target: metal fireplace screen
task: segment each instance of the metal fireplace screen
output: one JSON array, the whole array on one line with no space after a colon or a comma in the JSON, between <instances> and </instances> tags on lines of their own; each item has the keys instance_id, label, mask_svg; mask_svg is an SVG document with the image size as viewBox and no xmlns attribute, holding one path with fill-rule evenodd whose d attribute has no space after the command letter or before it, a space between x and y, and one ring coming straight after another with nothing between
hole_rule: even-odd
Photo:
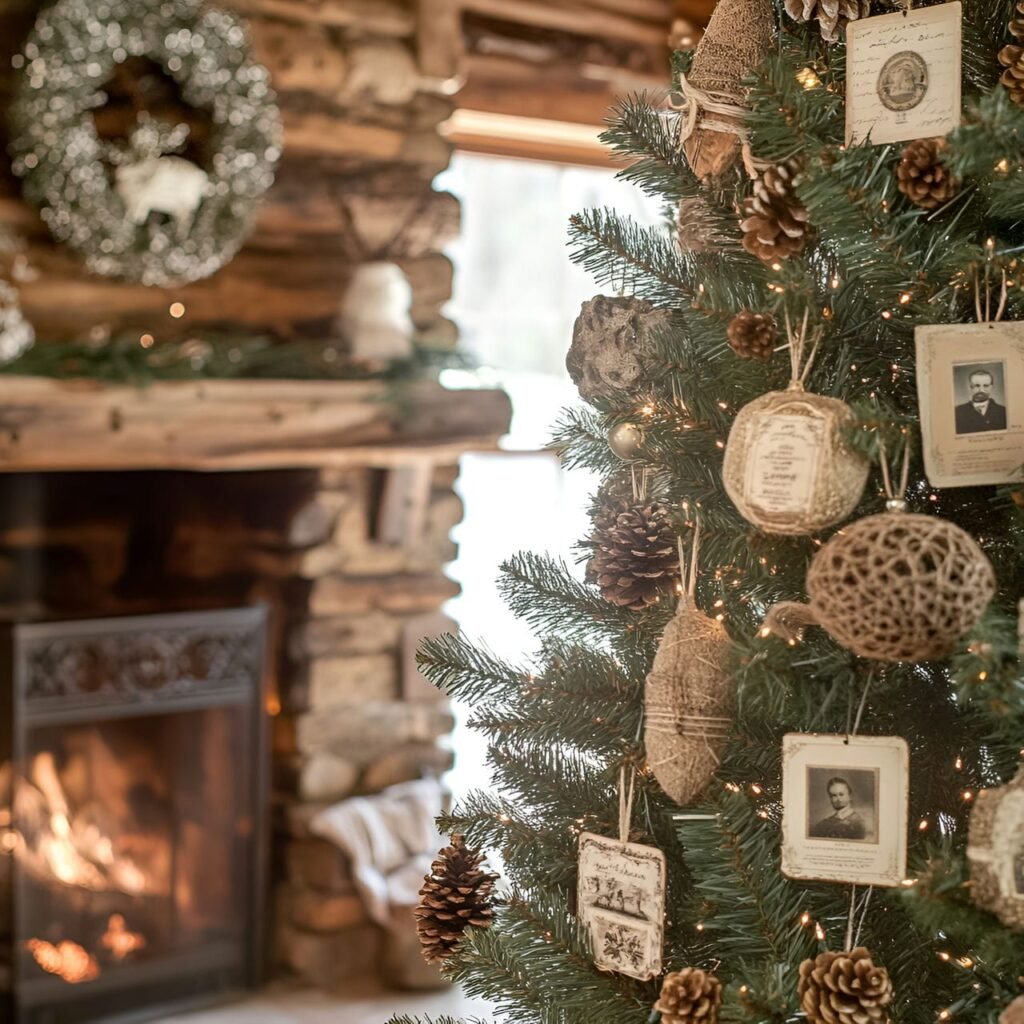
<instances>
[{"instance_id":1,"label":"metal fireplace screen","mask_svg":"<svg viewBox=\"0 0 1024 1024\"><path fill-rule=\"evenodd\" d=\"M265 861L262 661L265 617L261 608L95 621L15 626L3 637L0 720L0 1020L24 1024L78 1024L152 1019L253 985L259 976Z\"/></svg>"}]
</instances>

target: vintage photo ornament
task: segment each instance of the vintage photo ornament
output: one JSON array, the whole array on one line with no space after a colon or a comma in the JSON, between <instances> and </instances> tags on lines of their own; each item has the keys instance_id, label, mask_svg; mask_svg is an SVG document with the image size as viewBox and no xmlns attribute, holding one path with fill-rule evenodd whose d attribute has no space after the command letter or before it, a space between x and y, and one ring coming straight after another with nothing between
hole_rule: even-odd
<instances>
[{"instance_id":1,"label":"vintage photo ornament","mask_svg":"<svg viewBox=\"0 0 1024 1024\"><path fill-rule=\"evenodd\" d=\"M1019 769L1013 780L1001 787L983 789L978 793L970 815L967 852L971 878L971 899L975 905L994 914L1006 926L1016 931L1024 931L1024 769Z\"/></svg>"}]
</instances>

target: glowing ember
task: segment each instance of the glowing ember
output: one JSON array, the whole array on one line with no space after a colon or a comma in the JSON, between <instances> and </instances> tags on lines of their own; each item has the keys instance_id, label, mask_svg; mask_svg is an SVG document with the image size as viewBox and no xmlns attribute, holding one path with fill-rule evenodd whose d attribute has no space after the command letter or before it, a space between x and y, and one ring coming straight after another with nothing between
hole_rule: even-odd
<instances>
[{"instance_id":1,"label":"glowing ember","mask_svg":"<svg viewBox=\"0 0 1024 1024\"><path fill-rule=\"evenodd\" d=\"M100 941L103 947L110 951L117 960L122 960L130 954L146 947L147 943L144 935L128 930L125 919L121 914L114 914L109 918L107 930Z\"/></svg>"},{"instance_id":2,"label":"glowing ember","mask_svg":"<svg viewBox=\"0 0 1024 1024\"><path fill-rule=\"evenodd\" d=\"M47 972L58 976L70 984L78 984L93 980L99 976L100 969L94 958L81 946L76 943L65 940L56 945L40 939L31 939L25 944L41 968Z\"/></svg>"}]
</instances>

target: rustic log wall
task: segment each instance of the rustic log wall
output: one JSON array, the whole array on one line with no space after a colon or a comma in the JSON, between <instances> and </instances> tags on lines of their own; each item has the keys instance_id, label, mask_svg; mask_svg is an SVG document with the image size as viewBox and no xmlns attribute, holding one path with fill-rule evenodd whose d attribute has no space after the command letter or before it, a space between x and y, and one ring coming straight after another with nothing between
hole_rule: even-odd
<instances>
[{"instance_id":1,"label":"rustic log wall","mask_svg":"<svg viewBox=\"0 0 1024 1024\"><path fill-rule=\"evenodd\" d=\"M266 198L250 240L234 260L210 279L175 289L148 288L86 274L74 254L54 243L34 210L24 203L6 157L0 158L0 238L9 271L14 252L19 254L17 274L23 308L42 341L83 337L92 329L148 332L160 340L177 338L202 328L274 335L282 339L332 336L341 296L358 264L381 259L398 262L412 282L416 338L437 345L454 345L455 327L441 316L441 307L450 295L451 270L440 250L458 231L458 202L432 189L432 178L448 165L451 148L438 131L453 107L438 79L422 75L417 63L417 12L414 4L382 0L224 0L249 20L254 56L269 67L282 111L285 145L277 179ZM39 0L1 0L0 5L0 107L7 108L16 81L10 58L20 47L40 5ZM168 315L171 302L183 302L186 314L178 320ZM0 126L0 148L6 151L6 129Z\"/></svg>"}]
</instances>

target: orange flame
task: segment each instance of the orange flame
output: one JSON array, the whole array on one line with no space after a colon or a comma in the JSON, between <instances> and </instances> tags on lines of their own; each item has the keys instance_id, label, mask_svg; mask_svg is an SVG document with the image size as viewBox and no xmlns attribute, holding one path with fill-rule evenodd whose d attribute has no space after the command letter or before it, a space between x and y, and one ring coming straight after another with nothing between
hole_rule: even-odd
<instances>
[{"instance_id":1,"label":"orange flame","mask_svg":"<svg viewBox=\"0 0 1024 1024\"><path fill-rule=\"evenodd\" d=\"M81 946L66 939L55 945L43 940L32 938L25 944L40 967L47 972L58 976L70 984L78 984L93 980L99 976L100 969L94 958Z\"/></svg>"},{"instance_id":2,"label":"orange flame","mask_svg":"<svg viewBox=\"0 0 1024 1024\"><path fill-rule=\"evenodd\" d=\"M111 952L115 959L122 960L132 953L145 948L147 944L146 938L142 933L138 933L128 930L125 918L120 914L114 914L109 918L107 930L101 940L102 946Z\"/></svg>"}]
</instances>

